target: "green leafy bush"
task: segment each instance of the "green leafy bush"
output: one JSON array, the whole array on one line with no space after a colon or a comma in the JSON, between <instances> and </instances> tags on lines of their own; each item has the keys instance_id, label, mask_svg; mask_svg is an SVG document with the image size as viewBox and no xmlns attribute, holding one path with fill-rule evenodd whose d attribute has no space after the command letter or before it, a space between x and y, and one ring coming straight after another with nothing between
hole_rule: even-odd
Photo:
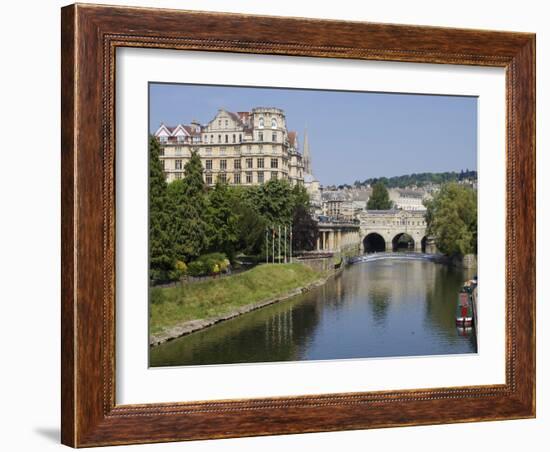
<instances>
[{"instance_id":1,"label":"green leafy bush","mask_svg":"<svg viewBox=\"0 0 550 452\"><path fill-rule=\"evenodd\" d=\"M207 271L202 261L198 260L189 263L187 271L190 276L196 277L206 275Z\"/></svg>"}]
</instances>

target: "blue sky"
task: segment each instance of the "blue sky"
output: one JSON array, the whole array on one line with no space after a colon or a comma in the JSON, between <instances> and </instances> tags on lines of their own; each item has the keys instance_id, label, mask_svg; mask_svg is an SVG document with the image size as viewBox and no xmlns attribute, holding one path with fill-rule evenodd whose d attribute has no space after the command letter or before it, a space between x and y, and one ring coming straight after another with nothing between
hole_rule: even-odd
<instances>
[{"instance_id":1,"label":"blue sky","mask_svg":"<svg viewBox=\"0 0 550 452\"><path fill-rule=\"evenodd\" d=\"M196 119L204 124L212 119L220 108L232 111L248 111L257 106L273 106L285 110L288 130L296 130L302 144L304 131L307 126L314 173L323 185L350 183L372 177L390 176L423 172L458 171L462 169L477 169L477 98L471 97L307 90L150 83L150 98L149 132L154 132L163 121L166 125L187 124Z\"/></svg>"}]
</instances>

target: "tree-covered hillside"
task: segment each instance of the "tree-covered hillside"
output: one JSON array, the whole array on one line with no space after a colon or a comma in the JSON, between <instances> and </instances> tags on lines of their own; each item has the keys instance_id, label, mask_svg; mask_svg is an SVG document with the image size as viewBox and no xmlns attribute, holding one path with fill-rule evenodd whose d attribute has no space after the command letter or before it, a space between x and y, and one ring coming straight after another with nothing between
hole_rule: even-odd
<instances>
[{"instance_id":1,"label":"tree-covered hillside","mask_svg":"<svg viewBox=\"0 0 550 452\"><path fill-rule=\"evenodd\" d=\"M477 171L465 169L458 172L457 171L436 173L432 172L420 173L416 173L398 176L374 178L369 178L362 181L355 181L353 187L359 187L368 185L372 186L378 182L382 182L387 188L402 188L412 186L416 186L420 187L430 184L441 184L450 182L454 182L466 179L477 179ZM338 186L338 188L351 188L353 185L345 184Z\"/></svg>"}]
</instances>

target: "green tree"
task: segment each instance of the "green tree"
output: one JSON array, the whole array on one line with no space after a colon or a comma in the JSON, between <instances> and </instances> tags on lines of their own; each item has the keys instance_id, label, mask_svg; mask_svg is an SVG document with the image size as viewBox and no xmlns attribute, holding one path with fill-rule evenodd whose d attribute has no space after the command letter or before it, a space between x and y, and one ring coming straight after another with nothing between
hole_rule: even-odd
<instances>
[{"instance_id":1,"label":"green tree","mask_svg":"<svg viewBox=\"0 0 550 452\"><path fill-rule=\"evenodd\" d=\"M367 209L372 210L388 210L392 208L392 203L389 198L389 194L387 189L383 182L376 182L373 186L371 195L367 203Z\"/></svg>"},{"instance_id":2,"label":"green tree","mask_svg":"<svg viewBox=\"0 0 550 452\"><path fill-rule=\"evenodd\" d=\"M149 142L149 246L150 278L152 282L164 280L168 278L169 273L173 270L175 261L173 250L173 244L170 232L170 200L168 196L165 178L159 157L160 151L160 147L157 139L151 136Z\"/></svg>"},{"instance_id":3,"label":"green tree","mask_svg":"<svg viewBox=\"0 0 550 452\"><path fill-rule=\"evenodd\" d=\"M239 218L233 208L235 193L231 193L231 189L224 183L218 182L208 195L208 205L206 219L208 225L209 235L209 249L212 251L222 251L228 256L230 260L234 260L235 253L238 242L238 222Z\"/></svg>"},{"instance_id":4,"label":"green tree","mask_svg":"<svg viewBox=\"0 0 550 452\"><path fill-rule=\"evenodd\" d=\"M428 234L434 236L438 250L447 255L462 255L477 252L477 192L469 187L452 182L444 185L434 198L426 203L427 210L426 214L427 230Z\"/></svg>"},{"instance_id":5,"label":"green tree","mask_svg":"<svg viewBox=\"0 0 550 452\"><path fill-rule=\"evenodd\" d=\"M309 251L315 249L317 240L319 233L317 222L313 220L306 205L302 204L298 204L294 210L292 226L292 238L293 250L300 251Z\"/></svg>"},{"instance_id":6,"label":"green tree","mask_svg":"<svg viewBox=\"0 0 550 452\"><path fill-rule=\"evenodd\" d=\"M289 223L292 218L294 206L294 200L292 196L292 190L288 181L282 180L271 180L266 183L258 187L256 190L252 190L250 198L256 207L258 212L263 216L268 223L273 224Z\"/></svg>"},{"instance_id":7,"label":"green tree","mask_svg":"<svg viewBox=\"0 0 550 452\"><path fill-rule=\"evenodd\" d=\"M266 220L254 207L243 191L235 188L233 194L231 201L232 209L237 218L236 222L238 243L237 241L237 249L241 252L247 255L258 255L264 251L263 247L265 238Z\"/></svg>"},{"instance_id":8,"label":"green tree","mask_svg":"<svg viewBox=\"0 0 550 452\"><path fill-rule=\"evenodd\" d=\"M205 218L207 214L207 206L206 187L202 178L203 170L199 155L194 151L184 168L185 179L175 181L170 184L168 190L173 208L171 230L174 243L174 252L177 259L187 262L196 258L208 248L208 237L209 229Z\"/></svg>"}]
</instances>

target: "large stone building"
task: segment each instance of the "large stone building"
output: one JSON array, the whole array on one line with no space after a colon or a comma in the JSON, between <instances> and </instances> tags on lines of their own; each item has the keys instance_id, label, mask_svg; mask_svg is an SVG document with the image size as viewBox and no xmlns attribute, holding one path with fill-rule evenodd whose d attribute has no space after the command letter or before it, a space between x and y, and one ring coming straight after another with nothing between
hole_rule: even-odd
<instances>
[{"instance_id":1,"label":"large stone building","mask_svg":"<svg viewBox=\"0 0 550 452\"><path fill-rule=\"evenodd\" d=\"M390 200L394 203L394 207L397 209L412 211L426 211L424 200L431 199L431 195L425 190L421 188L412 189L412 188L403 189L397 188L389 189L389 194Z\"/></svg>"},{"instance_id":2,"label":"large stone building","mask_svg":"<svg viewBox=\"0 0 550 452\"><path fill-rule=\"evenodd\" d=\"M230 184L247 185L257 185L273 179L287 179L292 185L303 184L304 174L302 155L299 151L298 137L296 132L287 130L286 118L283 110L271 107L257 107L248 112L230 112L221 108L211 121L203 125L194 120L190 125L181 124L172 127L162 124L154 134L161 144L161 161L168 182L183 178L185 165L193 152L198 152L204 169L204 180L207 185L213 185L219 180Z\"/></svg>"}]
</instances>

